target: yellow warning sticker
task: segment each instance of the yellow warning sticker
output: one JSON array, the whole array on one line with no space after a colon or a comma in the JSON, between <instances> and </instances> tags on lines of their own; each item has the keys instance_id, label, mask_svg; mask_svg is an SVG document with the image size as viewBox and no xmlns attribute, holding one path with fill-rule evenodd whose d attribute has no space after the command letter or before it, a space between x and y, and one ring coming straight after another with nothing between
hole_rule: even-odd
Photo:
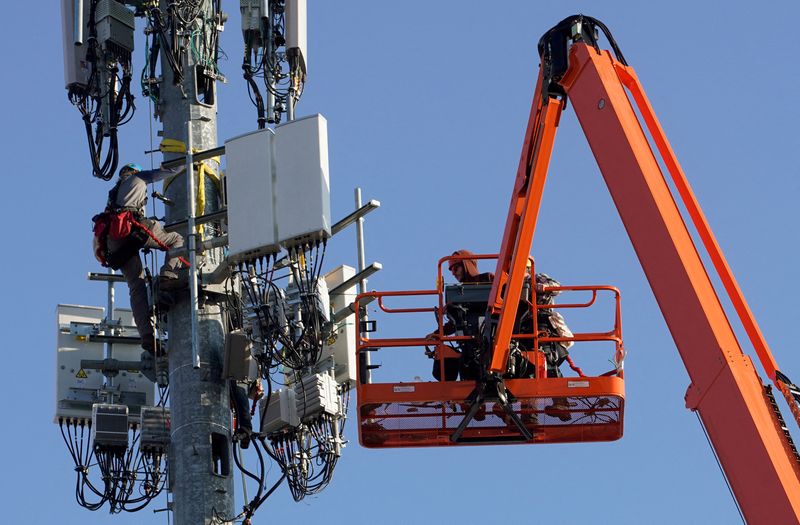
<instances>
[{"instance_id":1,"label":"yellow warning sticker","mask_svg":"<svg viewBox=\"0 0 800 525\"><path fill-rule=\"evenodd\" d=\"M87 378L88 376L84 369L80 369L76 375L75 376L76 378L83 379Z\"/></svg>"}]
</instances>

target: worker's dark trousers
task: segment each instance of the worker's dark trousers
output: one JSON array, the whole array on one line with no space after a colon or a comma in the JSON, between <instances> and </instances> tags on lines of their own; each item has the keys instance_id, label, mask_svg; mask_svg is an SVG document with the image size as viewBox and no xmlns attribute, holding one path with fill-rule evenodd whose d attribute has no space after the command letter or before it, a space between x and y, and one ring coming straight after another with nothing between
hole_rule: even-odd
<instances>
[{"instance_id":1,"label":"worker's dark trousers","mask_svg":"<svg viewBox=\"0 0 800 525\"><path fill-rule=\"evenodd\" d=\"M149 313L149 304L144 271L140 257L138 253L122 266L121 271L129 287L130 299L130 307L142 341L152 342L149 344L145 343L145 348L154 348L153 341L154 328ZM158 221L146 219L141 221L143 225L149 229L156 238L170 249L183 247L184 243L183 237L175 232L166 232ZM174 272L181 264L177 256L167 260L161 268L160 274L169 278L177 277ZM164 251L153 239L148 237L145 247ZM113 252L121 243L121 241L108 239L109 250Z\"/></svg>"}]
</instances>

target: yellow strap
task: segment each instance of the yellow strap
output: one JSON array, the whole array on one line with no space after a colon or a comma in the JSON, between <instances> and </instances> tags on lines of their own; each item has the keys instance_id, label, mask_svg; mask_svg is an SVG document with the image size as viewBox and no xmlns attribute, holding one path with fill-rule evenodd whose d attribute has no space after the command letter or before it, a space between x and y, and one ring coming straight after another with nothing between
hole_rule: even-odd
<instances>
[{"instance_id":1,"label":"yellow strap","mask_svg":"<svg viewBox=\"0 0 800 525\"><path fill-rule=\"evenodd\" d=\"M159 145L159 150L163 153L185 153L186 149L186 145L184 142L174 139L166 138L161 141Z\"/></svg>"},{"instance_id":2,"label":"yellow strap","mask_svg":"<svg viewBox=\"0 0 800 525\"><path fill-rule=\"evenodd\" d=\"M201 216L205 214L206 197L205 190L205 181L207 176L213 182L218 192L221 193L221 178L218 172L221 161L220 156L216 156L193 165L197 177L196 184L197 192L196 190L195 212L197 216ZM170 139L164 138L159 147L162 152L181 153L186 151L185 143L174 139ZM162 191L166 192L171 183L178 175L164 179ZM202 243L205 228L201 225L197 225L196 230ZM210 161L216 164L216 169L209 164ZM193 153L199 152L198 148L193 148Z\"/></svg>"}]
</instances>

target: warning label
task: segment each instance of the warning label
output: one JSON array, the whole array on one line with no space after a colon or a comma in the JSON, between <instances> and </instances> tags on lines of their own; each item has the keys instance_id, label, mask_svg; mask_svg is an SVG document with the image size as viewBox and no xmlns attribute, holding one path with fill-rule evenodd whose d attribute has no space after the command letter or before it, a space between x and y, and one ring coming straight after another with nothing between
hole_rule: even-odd
<instances>
[{"instance_id":1,"label":"warning label","mask_svg":"<svg viewBox=\"0 0 800 525\"><path fill-rule=\"evenodd\" d=\"M588 388L589 386L589 381L568 381L568 388Z\"/></svg>"},{"instance_id":2,"label":"warning label","mask_svg":"<svg viewBox=\"0 0 800 525\"><path fill-rule=\"evenodd\" d=\"M80 369L75 376L76 378L83 379L87 378L88 376L84 369Z\"/></svg>"}]
</instances>

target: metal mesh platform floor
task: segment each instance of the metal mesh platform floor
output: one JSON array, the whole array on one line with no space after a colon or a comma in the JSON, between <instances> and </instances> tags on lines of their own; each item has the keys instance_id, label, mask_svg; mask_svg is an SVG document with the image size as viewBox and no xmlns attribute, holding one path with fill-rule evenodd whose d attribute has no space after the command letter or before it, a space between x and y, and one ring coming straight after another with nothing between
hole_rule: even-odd
<instances>
[{"instance_id":1,"label":"metal mesh platform floor","mask_svg":"<svg viewBox=\"0 0 800 525\"><path fill-rule=\"evenodd\" d=\"M395 387L384 402L359 402L359 438L363 446L372 448L438 446L455 446L469 444L587 442L616 440L622 436L623 428L624 398L621 391L590 395L522 395L517 391L510 407L534 436L527 441L511 419L496 401L484 401L474 418L470 421L458 442L452 442L451 437L471 407L466 401L410 399L398 399L405 393L412 397L411 385L406 385ZM422 383L416 385L413 394L420 398L416 386L433 385L419 390L447 390L444 384ZM517 390L525 390L526 383L540 383L536 381L519 381ZM467 399L465 395L457 399Z\"/></svg>"}]
</instances>

